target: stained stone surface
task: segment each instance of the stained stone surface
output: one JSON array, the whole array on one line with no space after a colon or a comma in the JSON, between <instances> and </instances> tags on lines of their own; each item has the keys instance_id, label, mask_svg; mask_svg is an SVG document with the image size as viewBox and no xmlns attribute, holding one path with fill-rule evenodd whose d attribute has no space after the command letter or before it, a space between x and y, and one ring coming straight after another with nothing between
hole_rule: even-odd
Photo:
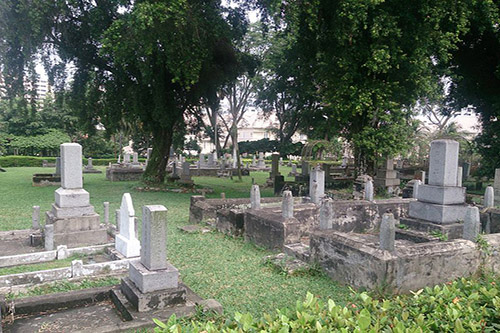
<instances>
[{"instance_id":1,"label":"stained stone surface","mask_svg":"<svg viewBox=\"0 0 500 333\"><path fill-rule=\"evenodd\" d=\"M167 232L167 209L161 205L149 205L143 207L143 212L141 258L141 262L148 270L156 270L165 269L168 267L167 258L167 242L166 238Z\"/></svg>"},{"instance_id":2,"label":"stained stone surface","mask_svg":"<svg viewBox=\"0 0 500 333\"><path fill-rule=\"evenodd\" d=\"M430 154L429 175L429 185L446 186L457 186L458 161L459 149L459 143L452 140L434 140L431 144Z\"/></svg>"}]
</instances>

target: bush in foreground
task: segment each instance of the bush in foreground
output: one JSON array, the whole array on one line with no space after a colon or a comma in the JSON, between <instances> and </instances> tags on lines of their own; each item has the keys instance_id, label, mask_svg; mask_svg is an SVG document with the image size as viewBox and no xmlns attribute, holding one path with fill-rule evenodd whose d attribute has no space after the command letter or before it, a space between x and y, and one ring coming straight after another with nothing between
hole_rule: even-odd
<instances>
[{"instance_id":1,"label":"bush in foreground","mask_svg":"<svg viewBox=\"0 0 500 333\"><path fill-rule=\"evenodd\" d=\"M401 295L380 301L363 292L355 294L354 301L346 306L341 306L330 300L325 302L309 293L304 301L298 301L295 308L278 310L272 315L264 314L259 318L255 318L248 314L235 313L232 317L225 319L220 317L188 319L179 319L173 316L165 323L155 320L156 325L155 332L329 332L333 331L346 332L478 332L500 332L500 298L497 283L498 279L460 279L444 285L420 290L409 295Z\"/></svg>"}]
</instances>

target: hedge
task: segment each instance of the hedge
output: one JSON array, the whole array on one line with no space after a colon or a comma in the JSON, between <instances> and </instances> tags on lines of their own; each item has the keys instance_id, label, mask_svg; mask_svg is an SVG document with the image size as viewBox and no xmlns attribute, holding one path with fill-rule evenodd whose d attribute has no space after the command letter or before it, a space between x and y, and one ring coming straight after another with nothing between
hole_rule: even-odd
<instances>
[{"instance_id":1,"label":"hedge","mask_svg":"<svg viewBox=\"0 0 500 333\"><path fill-rule=\"evenodd\" d=\"M330 299L325 302L309 293L304 301L298 301L295 307L278 310L273 314L264 314L257 319L249 314L236 313L227 319L222 317L193 319L179 319L173 315L166 323L153 319L157 326L154 332L353 332L500 332L500 304L499 289L497 285L498 279L460 279L444 285L423 289L408 295L395 296L388 299L377 299L364 292L355 294L353 301L345 306L340 306Z\"/></svg>"},{"instance_id":2,"label":"hedge","mask_svg":"<svg viewBox=\"0 0 500 333\"><path fill-rule=\"evenodd\" d=\"M55 163L57 157L47 157L25 156L2 156L0 159L0 167L41 167L44 160L45 160L49 163ZM116 163L116 158L105 158L101 159L93 159L93 166L106 166L110 163ZM87 163L87 158L83 158L83 164L86 165ZM139 158L139 162L145 162L145 158Z\"/></svg>"}]
</instances>

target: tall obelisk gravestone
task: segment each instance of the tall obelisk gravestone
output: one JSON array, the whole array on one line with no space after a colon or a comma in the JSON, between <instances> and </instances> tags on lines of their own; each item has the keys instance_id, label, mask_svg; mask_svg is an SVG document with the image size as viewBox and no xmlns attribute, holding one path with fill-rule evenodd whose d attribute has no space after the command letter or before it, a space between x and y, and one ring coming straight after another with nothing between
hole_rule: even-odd
<instances>
[{"instance_id":1,"label":"tall obelisk gravestone","mask_svg":"<svg viewBox=\"0 0 500 333\"><path fill-rule=\"evenodd\" d=\"M103 244L107 242L107 233L105 227L101 227L100 222L100 218L89 201L89 193L83 189L82 168L82 148L79 144L73 143L65 143L60 146L61 164L61 187L55 191L55 203L51 206L53 210L46 212L46 225L53 225L54 239L54 246L61 245L73 246Z\"/></svg>"}]
</instances>

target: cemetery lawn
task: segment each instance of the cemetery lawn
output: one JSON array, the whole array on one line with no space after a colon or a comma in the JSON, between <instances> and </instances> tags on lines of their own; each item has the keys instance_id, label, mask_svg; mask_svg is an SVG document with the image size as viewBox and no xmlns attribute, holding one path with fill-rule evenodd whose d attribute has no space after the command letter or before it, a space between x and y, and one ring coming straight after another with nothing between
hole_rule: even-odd
<instances>
[{"instance_id":1,"label":"cemetery lawn","mask_svg":"<svg viewBox=\"0 0 500 333\"><path fill-rule=\"evenodd\" d=\"M352 297L348 287L339 285L321 273L313 271L294 276L289 276L263 263L262 258L272 252L256 247L240 238L235 239L216 232L189 234L180 231L177 227L189 224L189 206L191 193L155 192L139 192L135 188L140 182L111 182L106 180L104 174L84 174L84 187L90 194L91 203L102 218L104 201L110 202L110 219L114 222L114 211L119 208L122 194L128 191L132 197L137 217L142 218L142 205L161 204L168 208L168 253L169 261L180 270L182 281L203 298L213 298L222 303L226 313L249 312L255 315L265 312L270 313L278 308L294 306L296 301L304 298L308 291L323 298L330 298L343 305ZM0 183L2 187L2 200L0 200L0 231L31 228L31 207L39 204L42 213L50 209L54 199L55 186L35 187L31 186L31 178L34 173L51 173L53 168L6 168L7 173L0 173ZM213 188L215 193L207 194L208 198L220 197L220 193L224 192L227 198L248 197L253 176L257 184L264 185L268 172L252 172L250 177L243 177L243 181L206 177L194 177L195 184ZM260 188L262 197L272 196L272 189ZM280 167L281 173L287 175L291 168Z\"/></svg>"}]
</instances>

